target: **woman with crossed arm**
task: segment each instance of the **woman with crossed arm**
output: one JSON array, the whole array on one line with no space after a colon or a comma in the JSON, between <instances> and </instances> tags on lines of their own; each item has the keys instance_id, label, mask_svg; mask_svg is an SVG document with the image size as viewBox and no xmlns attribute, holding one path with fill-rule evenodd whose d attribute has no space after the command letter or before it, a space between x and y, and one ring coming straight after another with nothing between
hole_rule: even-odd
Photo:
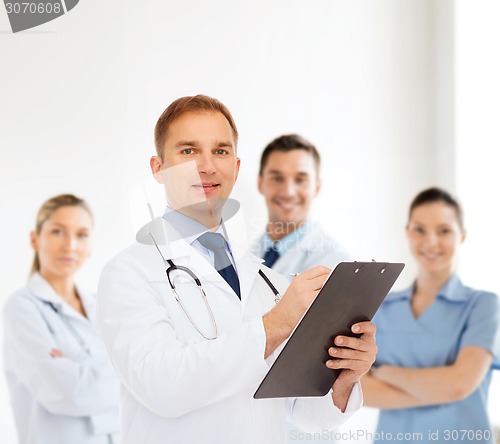
<instances>
[{"instance_id":1,"label":"woman with crossed arm","mask_svg":"<svg viewBox=\"0 0 500 444\"><path fill-rule=\"evenodd\" d=\"M446 441L488 443L495 441L487 415L487 401L496 332L499 324L499 303L496 294L464 286L454 270L458 250L465 238L462 210L458 202L447 192L438 188L430 188L417 195L410 206L409 219L406 229L411 252L418 265L418 273L414 284L408 289L390 294L374 318L377 329L378 354L376 364L362 381L365 405L381 408L375 443L391 439L406 442L433 443Z\"/></svg>"},{"instance_id":2,"label":"woman with crossed arm","mask_svg":"<svg viewBox=\"0 0 500 444\"><path fill-rule=\"evenodd\" d=\"M109 444L118 443L119 422L118 417L119 384L104 347L95 330L95 297L75 284L75 274L89 257L93 221L90 209L84 201L72 195L59 195L46 201L39 210L35 229L31 234L31 242L35 255L32 273L25 287L13 294L6 303L3 311L5 372L20 444Z\"/></svg>"}]
</instances>

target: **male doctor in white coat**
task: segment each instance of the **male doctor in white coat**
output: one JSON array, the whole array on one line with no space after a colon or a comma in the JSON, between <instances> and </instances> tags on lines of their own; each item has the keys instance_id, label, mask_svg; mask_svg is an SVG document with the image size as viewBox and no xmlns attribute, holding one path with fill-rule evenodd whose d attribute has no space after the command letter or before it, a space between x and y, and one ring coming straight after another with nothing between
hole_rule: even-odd
<instances>
[{"instance_id":1,"label":"male doctor in white coat","mask_svg":"<svg viewBox=\"0 0 500 444\"><path fill-rule=\"evenodd\" d=\"M261 156L258 184L259 192L264 196L268 212L268 220L265 232L251 247L252 253L264 259L264 264L291 280L293 275L318 265L334 268L339 262L350 260L347 253L320 225L309 218L310 207L321 189L320 172L320 155L315 146L304 138L296 134L288 134L276 138L267 145Z\"/></svg>"},{"instance_id":2,"label":"male doctor in white coat","mask_svg":"<svg viewBox=\"0 0 500 444\"><path fill-rule=\"evenodd\" d=\"M361 406L360 380L376 359L375 326L369 322L356 323L351 329L360 337L337 336L330 351L331 359L324 365L343 370L325 397L254 400L253 394L275 358L277 349L287 338L320 289L330 271L325 267L316 267L301 274L291 285L276 273L261 264L262 260L239 248L226 231L222 216L222 206L229 196L238 175L240 160L237 156L237 130L231 115L225 106L213 98L200 95L177 99L160 116L155 129L156 156L152 156L150 164L155 178L165 186L168 206L164 215L138 234L138 242L119 254L107 264L101 275L98 293L98 316L101 335L121 380L121 437L124 444L260 443L278 444L286 441L286 417L306 431L322 432L336 427ZM260 269L283 296L276 304L274 292L259 271Z\"/></svg>"}]
</instances>

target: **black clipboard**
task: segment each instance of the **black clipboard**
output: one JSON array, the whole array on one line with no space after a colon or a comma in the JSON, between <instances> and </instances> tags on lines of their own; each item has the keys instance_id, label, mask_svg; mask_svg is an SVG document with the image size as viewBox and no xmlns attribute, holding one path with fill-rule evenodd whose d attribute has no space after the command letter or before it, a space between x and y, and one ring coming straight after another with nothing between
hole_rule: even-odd
<instances>
[{"instance_id":1,"label":"black clipboard","mask_svg":"<svg viewBox=\"0 0 500 444\"><path fill-rule=\"evenodd\" d=\"M317 296L297 326L255 393L254 399L266 398L323 396L327 394L341 371L327 368L324 363L331 358L326 350L333 345L333 339L339 335L355 336L350 329L356 322L371 320L403 269L405 264L401 263L355 262L341 262L332 272Z\"/></svg>"}]
</instances>

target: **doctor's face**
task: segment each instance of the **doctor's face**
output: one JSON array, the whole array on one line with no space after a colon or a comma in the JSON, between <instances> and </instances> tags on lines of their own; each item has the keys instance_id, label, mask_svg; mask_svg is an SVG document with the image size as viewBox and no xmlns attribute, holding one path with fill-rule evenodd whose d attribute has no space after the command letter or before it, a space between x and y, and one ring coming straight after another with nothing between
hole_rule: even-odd
<instances>
[{"instance_id":1,"label":"doctor's face","mask_svg":"<svg viewBox=\"0 0 500 444\"><path fill-rule=\"evenodd\" d=\"M431 273L451 273L453 270L455 258L458 252L458 247L464 240L465 234L461 229L458 220L456 210L451 206L441 201L424 203L414 208L410 216L407 228L407 233L410 249L419 266L420 271Z\"/></svg>"},{"instance_id":2,"label":"doctor's face","mask_svg":"<svg viewBox=\"0 0 500 444\"><path fill-rule=\"evenodd\" d=\"M230 195L238 175L240 160L236 155L236 144L232 128L224 115L219 112L186 112L174 120L169 126L162 156L153 156L151 160L151 167L156 179L164 184L168 203L170 207L197 220L196 212L204 213L208 210L220 210L226 200ZM203 218L203 214L197 215Z\"/></svg>"},{"instance_id":3,"label":"doctor's face","mask_svg":"<svg viewBox=\"0 0 500 444\"><path fill-rule=\"evenodd\" d=\"M269 216L269 221L275 224L285 224L288 232L298 228L307 220L310 207L320 188L320 183L317 173L315 162L311 154L301 149L295 149L287 152L275 151L270 154L258 180L259 191L265 198Z\"/></svg>"},{"instance_id":4,"label":"doctor's face","mask_svg":"<svg viewBox=\"0 0 500 444\"><path fill-rule=\"evenodd\" d=\"M42 225L39 233L31 232L31 241L33 249L38 253L40 264L40 273L47 278L66 278L75 273L84 263L90 254L90 237L92 229L92 219L86 210L79 206L64 206L57 209Z\"/></svg>"}]
</instances>

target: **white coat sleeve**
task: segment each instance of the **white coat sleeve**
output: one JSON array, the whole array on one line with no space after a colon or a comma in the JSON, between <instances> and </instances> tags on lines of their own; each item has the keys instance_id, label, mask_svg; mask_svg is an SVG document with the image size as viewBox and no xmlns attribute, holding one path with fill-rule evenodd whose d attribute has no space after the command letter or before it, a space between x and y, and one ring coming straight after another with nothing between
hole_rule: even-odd
<instances>
[{"instance_id":1,"label":"white coat sleeve","mask_svg":"<svg viewBox=\"0 0 500 444\"><path fill-rule=\"evenodd\" d=\"M177 417L245 391L264 376L268 368L264 358L266 338L261 317L242 323L232 331L221 334L214 340L208 340L193 344L185 344L177 338L166 308L142 265L128 254L122 253L105 267L100 277L97 302L97 311L99 330L114 365L126 390L141 404L161 417Z\"/></svg>"},{"instance_id":2,"label":"white coat sleeve","mask_svg":"<svg viewBox=\"0 0 500 444\"><path fill-rule=\"evenodd\" d=\"M118 401L118 385L109 362L103 367L101 360L89 357L84 361L77 362L67 357L51 358L50 350L58 347L38 309L32 301L21 294L16 294L6 304L3 312L5 351L9 353L9 369L28 389L39 403L52 413L73 416L88 416L116 408ZM112 396L107 396L112 388L114 392Z\"/></svg>"},{"instance_id":3,"label":"white coat sleeve","mask_svg":"<svg viewBox=\"0 0 500 444\"><path fill-rule=\"evenodd\" d=\"M328 394L322 397L312 398L291 398L287 400L287 411L288 419L294 424L307 432L318 432L335 429L343 424L356 412L361 408L363 400L362 395L361 385L358 381L353 388L344 413L332 403L331 389Z\"/></svg>"}]
</instances>

